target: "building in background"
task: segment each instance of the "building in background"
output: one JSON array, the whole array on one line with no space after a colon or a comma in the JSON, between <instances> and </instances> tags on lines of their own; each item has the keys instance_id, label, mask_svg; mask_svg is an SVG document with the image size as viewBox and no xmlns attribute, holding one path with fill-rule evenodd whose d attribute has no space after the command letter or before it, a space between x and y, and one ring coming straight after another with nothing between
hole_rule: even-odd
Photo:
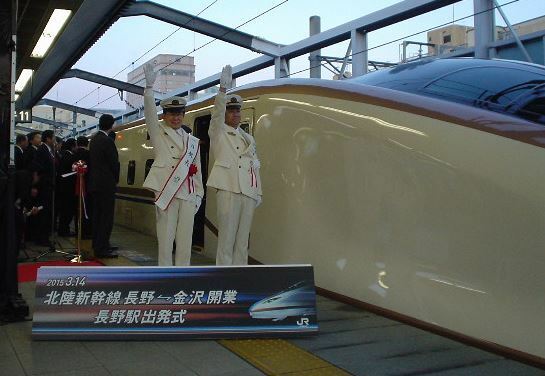
<instances>
[{"instance_id":1,"label":"building in background","mask_svg":"<svg viewBox=\"0 0 545 376\"><path fill-rule=\"evenodd\" d=\"M433 44L435 46L428 46L428 55L437 55L452 52L456 50L475 46L474 27L452 24L454 25L447 26L427 32L427 40L429 44ZM521 36L540 31L545 30L545 16L541 16L536 18L512 25L517 34ZM512 34L508 27L496 26L495 40L503 40L513 38Z\"/></svg>"},{"instance_id":2,"label":"building in background","mask_svg":"<svg viewBox=\"0 0 545 376\"><path fill-rule=\"evenodd\" d=\"M147 61L132 71L128 73L127 82L144 87L145 80L143 66L149 63L153 64L157 73L157 78L154 85L154 90L163 94L173 90L195 82L195 69L194 58L190 56L185 56L169 54L160 54ZM143 105L143 97L139 95L131 93L126 94L125 102L128 110L141 108Z\"/></svg>"},{"instance_id":3,"label":"building in background","mask_svg":"<svg viewBox=\"0 0 545 376\"><path fill-rule=\"evenodd\" d=\"M49 129L55 130L55 134L63 138L74 137L76 133L76 128L79 128L94 124L98 124L98 118L103 114L110 114L115 117L120 115L125 111L121 109L103 109L99 108L95 109L96 113L95 117L59 108L54 109L50 106L41 105L33 107L32 111L33 119L32 123L25 125L24 129L15 129L16 133L21 134L27 134L31 129L41 131ZM43 119L47 121L55 121L58 125L52 125L36 119Z\"/></svg>"}]
</instances>

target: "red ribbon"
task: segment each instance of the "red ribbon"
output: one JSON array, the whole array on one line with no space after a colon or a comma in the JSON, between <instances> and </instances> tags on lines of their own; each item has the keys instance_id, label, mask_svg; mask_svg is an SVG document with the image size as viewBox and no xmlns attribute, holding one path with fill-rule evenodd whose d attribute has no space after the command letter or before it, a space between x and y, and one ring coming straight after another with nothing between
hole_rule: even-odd
<instances>
[{"instance_id":1,"label":"red ribbon","mask_svg":"<svg viewBox=\"0 0 545 376\"><path fill-rule=\"evenodd\" d=\"M88 218L85 201L85 190L86 192L84 176L88 170L87 166L83 160L79 160L72 165L72 171L76 172L77 176L75 187L75 195L80 196L81 191L81 197L83 204L85 218L89 219Z\"/></svg>"},{"instance_id":2,"label":"red ribbon","mask_svg":"<svg viewBox=\"0 0 545 376\"><path fill-rule=\"evenodd\" d=\"M187 182L189 193L191 193L195 191L195 187L194 182L192 176L193 176L198 172L198 168L195 164L191 164L189 167L188 173L187 176Z\"/></svg>"}]
</instances>

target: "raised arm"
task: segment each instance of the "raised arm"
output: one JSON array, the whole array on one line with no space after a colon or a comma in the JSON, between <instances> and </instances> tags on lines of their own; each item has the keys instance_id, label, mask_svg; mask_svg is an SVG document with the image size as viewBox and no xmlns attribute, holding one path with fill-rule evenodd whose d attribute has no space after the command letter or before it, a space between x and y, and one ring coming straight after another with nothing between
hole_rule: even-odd
<instances>
[{"instance_id":1,"label":"raised arm","mask_svg":"<svg viewBox=\"0 0 545 376\"><path fill-rule=\"evenodd\" d=\"M159 124L155 102L153 87L156 78L156 74L153 69L153 64L146 64L144 67L144 71L146 83L146 87L144 91L144 110L146 127L150 136L152 142L158 134L159 130Z\"/></svg>"},{"instance_id":2,"label":"raised arm","mask_svg":"<svg viewBox=\"0 0 545 376\"><path fill-rule=\"evenodd\" d=\"M219 131L224 123L225 119L226 91L231 85L232 81L232 68L230 65L226 65L223 69L220 78L220 86L219 91L215 98L214 107L212 111L212 115L211 122L209 128L209 135L212 140L216 135Z\"/></svg>"}]
</instances>

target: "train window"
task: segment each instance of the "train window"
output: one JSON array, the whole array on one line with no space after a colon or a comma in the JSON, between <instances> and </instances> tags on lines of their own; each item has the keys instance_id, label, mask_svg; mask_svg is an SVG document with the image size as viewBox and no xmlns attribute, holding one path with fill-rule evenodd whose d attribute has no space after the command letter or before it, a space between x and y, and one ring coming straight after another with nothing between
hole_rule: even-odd
<instances>
[{"instance_id":1,"label":"train window","mask_svg":"<svg viewBox=\"0 0 545 376\"><path fill-rule=\"evenodd\" d=\"M527 120L543 124L545 124L545 96L540 96L532 99L517 111L517 115Z\"/></svg>"},{"instance_id":2,"label":"train window","mask_svg":"<svg viewBox=\"0 0 545 376\"><path fill-rule=\"evenodd\" d=\"M127 185L134 185L135 180L136 162L135 160L131 160L128 162L127 179Z\"/></svg>"},{"instance_id":3,"label":"train window","mask_svg":"<svg viewBox=\"0 0 545 376\"><path fill-rule=\"evenodd\" d=\"M423 89L424 92L431 95L448 99L469 102L475 106L505 106L512 102L520 96L524 94L545 82L545 76L531 72L510 68L503 68L487 66L463 69L443 76L427 84Z\"/></svg>"},{"instance_id":4,"label":"train window","mask_svg":"<svg viewBox=\"0 0 545 376\"><path fill-rule=\"evenodd\" d=\"M147 159L145 164L145 168L144 179L146 178L149 172L154 161L154 159Z\"/></svg>"}]
</instances>

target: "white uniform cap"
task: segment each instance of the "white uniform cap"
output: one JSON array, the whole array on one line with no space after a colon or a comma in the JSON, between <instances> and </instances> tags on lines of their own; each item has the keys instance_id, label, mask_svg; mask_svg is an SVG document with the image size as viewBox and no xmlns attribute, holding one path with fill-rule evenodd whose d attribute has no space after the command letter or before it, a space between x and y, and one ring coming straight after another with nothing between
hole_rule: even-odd
<instances>
[{"instance_id":1,"label":"white uniform cap","mask_svg":"<svg viewBox=\"0 0 545 376\"><path fill-rule=\"evenodd\" d=\"M187 103L185 99L181 97L171 97L160 101L160 106L164 109L181 109L185 108L186 104Z\"/></svg>"},{"instance_id":2,"label":"white uniform cap","mask_svg":"<svg viewBox=\"0 0 545 376\"><path fill-rule=\"evenodd\" d=\"M232 107L236 107L240 108L241 107L243 102L242 98L238 95L234 94L228 94L226 97L226 108Z\"/></svg>"}]
</instances>

